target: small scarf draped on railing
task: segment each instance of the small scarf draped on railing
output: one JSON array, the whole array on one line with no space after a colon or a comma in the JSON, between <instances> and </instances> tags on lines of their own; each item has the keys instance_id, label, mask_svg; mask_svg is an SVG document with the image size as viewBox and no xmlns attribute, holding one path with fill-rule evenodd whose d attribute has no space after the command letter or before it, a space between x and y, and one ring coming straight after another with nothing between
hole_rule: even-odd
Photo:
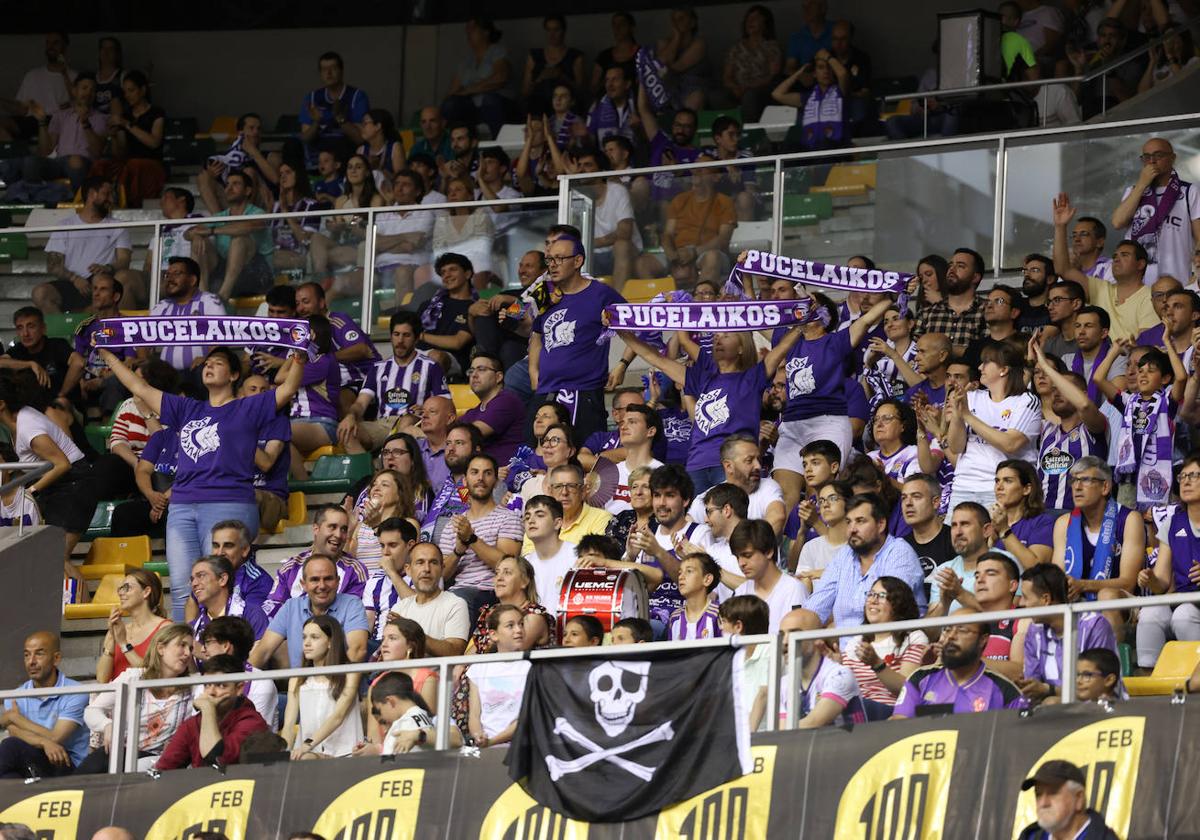
<instances>
[{"instance_id":1,"label":"small scarf draped on railing","mask_svg":"<svg viewBox=\"0 0 1200 840\"><path fill-rule=\"evenodd\" d=\"M139 316L102 319L97 329L92 332L93 346L110 349L117 348L173 346L259 346L276 347L306 352L311 360L317 356L309 323L302 319L283 319L231 316Z\"/></svg>"}]
</instances>

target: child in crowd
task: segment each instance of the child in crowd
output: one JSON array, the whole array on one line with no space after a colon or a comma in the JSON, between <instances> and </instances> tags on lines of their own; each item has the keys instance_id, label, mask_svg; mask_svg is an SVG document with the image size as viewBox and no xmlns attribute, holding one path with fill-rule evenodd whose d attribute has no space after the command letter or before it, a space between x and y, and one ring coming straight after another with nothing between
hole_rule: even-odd
<instances>
[{"instance_id":1,"label":"child in crowd","mask_svg":"<svg viewBox=\"0 0 1200 840\"><path fill-rule=\"evenodd\" d=\"M599 620L589 615L580 615L572 618L567 621L564 628L562 642L562 647L583 647L598 646L603 643L604 633L603 627Z\"/></svg>"},{"instance_id":2,"label":"child in crowd","mask_svg":"<svg viewBox=\"0 0 1200 840\"><path fill-rule=\"evenodd\" d=\"M387 730L381 750L382 755L393 755L414 750L432 750L436 735L432 714L422 697L414 690L411 678L398 672L388 672L379 677L371 688L371 713Z\"/></svg>"},{"instance_id":3,"label":"child in crowd","mask_svg":"<svg viewBox=\"0 0 1200 840\"><path fill-rule=\"evenodd\" d=\"M487 662L471 665L466 672L470 685L469 712L469 733L474 744L481 748L506 744L511 740L515 731L525 684L530 666L529 660L508 662ZM520 608L510 604L501 604L493 608L488 617L489 636L499 654L524 650L524 617Z\"/></svg>"},{"instance_id":4,"label":"child in crowd","mask_svg":"<svg viewBox=\"0 0 1200 840\"><path fill-rule=\"evenodd\" d=\"M647 620L636 617L623 618L614 624L610 637L610 645L624 645L648 643L653 641L653 628Z\"/></svg>"},{"instance_id":5,"label":"child in crowd","mask_svg":"<svg viewBox=\"0 0 1200 840\"><path fill-rule=\"evenodd\" d=\"M293 760L349 756L363 737L362 721L357 708L359 674L294 678L289 681L283 736L288 740ZM328 615L311 616L303 626L303 667L322 667L345 664L349 661L343 629L336 619Z\"/></svg>"},{"instance_id":6,"label":"child in crowd","mask_svg":"<svg viewBox=\"0 0 1200 840\"><path fill-rule=\"evenodd\" d=\"M721 635L718 607L711 596L720 581L721 568L710 555L703 553L693 553L685 556L680 563L678 584L681 595L684 599L684 605L671 614L668 624L669 640L716 638Z\"/></svg>"},{"instance_id":7,"label":"child in crowd","mask_svg":"<svg viewBox=\"0 0 1200 840\"><path fill-rule=\"evenodd\" d=\"M801 545L809 539L825 533L827 529L819 515L817 496L821 488L836 478L841 468L841 455L838 446L832 441L823 439L810 442L801 451L804 474L804 493L799 503L790 513L784 529L785 535Z\"/></svg>"}]
</instances>

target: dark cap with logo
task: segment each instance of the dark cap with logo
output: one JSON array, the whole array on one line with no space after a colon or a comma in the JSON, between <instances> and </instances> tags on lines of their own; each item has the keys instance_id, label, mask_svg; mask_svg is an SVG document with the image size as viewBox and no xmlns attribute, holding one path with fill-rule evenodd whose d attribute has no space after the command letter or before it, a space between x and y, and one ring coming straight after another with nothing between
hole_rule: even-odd
<instances>
[{"instance_id":1,"label":"dark cap with logo","mask_svg":"<svg viewBox=\"0 0 1200 840\"><path fill-rule=\"evenodd\" d=\"M1052 760L1043 763L1031 777L1024 780L1021 786L1022 791L1031 789L1038 783L1058 786L1067 781L1073 781L1082 786L1086 783L1083 771L1073 763L1063 760Z\"/></svg>"}]
</instances>

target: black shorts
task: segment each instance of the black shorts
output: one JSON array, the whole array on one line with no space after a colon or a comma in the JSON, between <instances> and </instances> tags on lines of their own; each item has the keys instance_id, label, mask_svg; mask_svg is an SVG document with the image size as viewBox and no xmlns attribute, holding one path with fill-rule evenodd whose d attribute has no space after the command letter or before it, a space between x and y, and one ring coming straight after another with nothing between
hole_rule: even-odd
<instances>
[{"instance_id":1,"label":"black shorts","mask_svg":"<svg viewBox=\"0 0 1200 840\"><path fill-rule=\"evenodd\" d=\"M45 523L61 527L65 532L81 534L86 532L92 520L98 500L91 465L81 461L75 463L66 475L37 494L37 502Z\"/></svg>"},{"instance_id":2,"label":"black shorts","mask_svg":"<svg viewBox=\"0 0 1200 840\"><path fill-rule=\"evenodd\" d=\"M57 279L50 281L50 285L59 293L62 301L61 309L66 312L74 312L83 311L91 306L91 297L85 297L71 280Z\"/></svg>"}]
</instances>

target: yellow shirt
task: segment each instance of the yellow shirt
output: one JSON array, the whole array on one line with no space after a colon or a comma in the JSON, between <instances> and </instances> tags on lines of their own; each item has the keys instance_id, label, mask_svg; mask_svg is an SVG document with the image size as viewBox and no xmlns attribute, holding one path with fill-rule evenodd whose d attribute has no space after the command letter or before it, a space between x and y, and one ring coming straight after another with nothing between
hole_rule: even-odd
<instances>
[{"instance_id":1,"label":"yellow shirt","mask_svg":"<svg viewBox=\"0 0 1200 840\"><path fill-rule=\"evenodd\" d=\"M602 509L585 504L578 518L568 526L563 528L558 536L560 540L574 545L578 543L582 537L591 534L604 534L608 523L613 515ZM524 556L535 550L532 541L527 535L522 545L521 554Z\"/></svg>"},{"instance_id":2,"label":"yellow shirt","mask_svg":"<svg viewBox=\"0 0 1200 840\"><path fill-rule=\"evenodd\" d=\"M1162 322L1153 309L1151 290L1149 286L1142 286L1122 303L1117 304L1117 285L1102 278L1088 277L1088 293L1090 303L1107 311L1111 318L1110 337L1114 340L1125 338L1136 339L1141 332Z\"/></svg>"}]
</instances>

